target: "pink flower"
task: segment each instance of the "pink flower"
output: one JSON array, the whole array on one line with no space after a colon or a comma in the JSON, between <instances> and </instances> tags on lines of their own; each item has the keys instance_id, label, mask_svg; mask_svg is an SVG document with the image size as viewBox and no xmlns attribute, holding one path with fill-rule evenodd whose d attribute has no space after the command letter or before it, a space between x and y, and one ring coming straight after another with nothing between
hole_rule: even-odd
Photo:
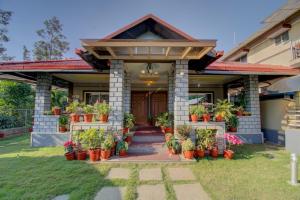
<instances>
[{"instance_id":1,"label":"pink flower","mask_svg":"<svg viewBox=\"0 0 300 200\"><path fill-rule=\"evenodd\" d=\"M70 139L68 142L67 140L64 144L65 149L66 148L74 145L72 141Z\"/></svg>"},{"instance_id":2,"label":"pink flower","mask_svg":"<svg viewBox=\"0 0 300 200\"><path fill-rule=\"evenodd\" d=\"M243 143L243 142L238 136L231 134L225 133L224 136L227 142L232 145L242 145Z\"/></svg>"}]
</instances>

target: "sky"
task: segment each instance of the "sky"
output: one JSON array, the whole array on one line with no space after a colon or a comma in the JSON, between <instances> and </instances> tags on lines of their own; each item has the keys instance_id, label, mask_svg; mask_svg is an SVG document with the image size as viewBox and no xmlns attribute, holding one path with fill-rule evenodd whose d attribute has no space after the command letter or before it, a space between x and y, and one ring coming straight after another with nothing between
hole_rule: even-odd
<instances>
[{"instance_id":1,"label":"sky","mask_svg":"<svg viewBox=\"0 0 300 200\"><path fill-rule=\"evenodd\" d=\"M74 52L75 48L81 48L80 39L88 38L93 39L101 38L109 34L139 18L150 13L155 15L197 39L217 39L217 45L216 50L221 50L228 51L237 45L263 26L261 22L274 11L284 4L287 0L46 0L0 0L0 9L12 11L13 15L10 23L8 27L10 40L9 42L4 44L7 49L8 56L15 56L15 60L22 60L23 45L32 50L34 42L39 40L36 31L42 28L44 20L49 19L54 16L58 17L63 25L63 32L70 44L70 49L65 55L66 58L78 58Z\"/></svg>"}]
</instances>

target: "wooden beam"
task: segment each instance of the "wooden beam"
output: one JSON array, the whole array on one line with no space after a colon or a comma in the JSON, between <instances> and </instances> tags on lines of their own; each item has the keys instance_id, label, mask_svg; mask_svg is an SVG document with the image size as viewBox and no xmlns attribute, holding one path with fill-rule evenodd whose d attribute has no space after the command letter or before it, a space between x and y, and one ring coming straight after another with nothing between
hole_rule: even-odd
<instances>
[{"instance_id":1,"label":"wooden beam","mask_svg":"<svg viewBox=\"0 0 300 200\"><path fill-rule=\"evenodd\" d=\"M118 56L115 58L109 55L104 55L99 58L100 59L106 59L108 60L113 59L130 60L150 60L148 59L157 60L175 60L182 59L181 56L182 55L174 56L167 56L167 57L164 55L154 55L150 54L149 57L146 53L146 55L132 55L134 56L122 55ZM196 56L186 56L185 59L198 59L198 57Z\"/></svg>"},{"instance_id":2,"label":"wooden beam","mask_svg":"<svg viewBox=\"0 0 300 200\"><path fill-rule=\"evenodd\" d=\"M210 47L206 47L208 48L204 48L198 53L197 58L198 59L202 58L205 54L206 54L212 49L214 48Z\"/></svg>"},{"instance_id":3,"label":"wooden beam","mask_svg":"<svg viewBox=\"0 0 300 200\"><path fill-rule=\"evenodd\" d=\"M110 47L106 47L106 49L112 56L114 59L116 56L116 55L112 48Z\"/></svg>"},{"instance_id":4,"label":"wooden beam","mask_svg":"<svg viewBox=\"0 0 300 200\"><path fill-rule=\"evenodd\" d=\"M170 50L171 52L171 47L167 47L167 49L165 55L165 56L169 56Z\"/></svg>"},{"instance_id":5,"label":"wooden beam","mask_svg":"<svg viewBox=\"0 0 300 200\"><path fill-rule=\"evenodd\" d=\"M181 59L184 59L187 55L192 49L192 47L186 47L182 54Z\"/></svg>"},{"instance_id":6,"label":"wooden beam","mask_svg":"<svg viewBox=\"0 0 300 200\"><path fill-rule=\"evenodd\" d=\"M94 48L88 47L83 47L93 54L96 58L101 59L101 57L92 49Z\"/></svg>"},{"instance_id":7,"label":"wooden beam","mask_svg":"<svg viewBox=\"0 0 300 200\"><path fill-rule=\"evenodd\" d=\"M132 47L128 47L128 51L130 56L133 56L133 51Z\"/></svg>"}]
</instances>

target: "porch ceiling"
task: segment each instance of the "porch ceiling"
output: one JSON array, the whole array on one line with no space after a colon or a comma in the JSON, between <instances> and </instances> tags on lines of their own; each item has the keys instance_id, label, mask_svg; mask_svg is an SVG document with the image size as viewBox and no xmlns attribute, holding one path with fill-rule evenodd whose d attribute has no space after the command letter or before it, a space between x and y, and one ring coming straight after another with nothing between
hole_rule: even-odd
<instances>
[{"instance_id":1,"label":"porch ceiling","mask_svg":"<svg viewBox=\"0 0 300 200\"><path fill-rule=\"evenodd\" d=\"M59 74L52 74L55 76L62 79L69 81L73 83L108 83L109 81L109 75L107 74L65 74L61 73Z\"/></svg>"},{"instance_id":2,"label":"porch ceiling","mask_svg":"<svg viewBox=\"0 0 300 200\"><path fill-rule=\"evenodd\" d=\"M200 59L216 46L216 40L190 40L158 39L154 40L144 39L99 39L101 40L93 39L82 39L81 42L83 47L97 58L102 60L105 59L121 59L127 61L132 61L136 60L138 61L145 60L168 61L180 59Z\"/></svg>"},{"instance_id":3,"label":"porch ceiling","mask_svg":"<svg viewBox=\"0 0 300 200\"><path fill-rule=\"evenodd\" d=\"M241 77L237 75L189 75L189 83L192 84L203 84L207 85L214 84L218 84L222 85L236 80L240 79Z\"/></svg>"}]
</instances>

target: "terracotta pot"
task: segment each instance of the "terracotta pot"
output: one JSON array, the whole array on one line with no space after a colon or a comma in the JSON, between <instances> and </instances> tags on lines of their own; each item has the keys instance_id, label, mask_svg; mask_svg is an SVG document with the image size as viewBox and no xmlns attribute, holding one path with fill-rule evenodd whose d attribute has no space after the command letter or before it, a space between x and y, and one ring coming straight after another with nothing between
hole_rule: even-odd
<instances>
[{"instance_id":1,"label":"terracotta pot","mask_svg":"<svg viewBox=\"0 0 300 200\"><path fill-rule=\"evenodd\" d=\"M119 152L119 156L122 157L123 157L127 156L127 151L125 149L121 149Z\"/></svg>"},{"instance_id":2,"label":"terracotta pot","mask_svg":"<svg viewBox=\"0 0 300 200\"><path fill-rule=\"evenodd\" d=\"M27 130L30 132L33 132L33 127L31 127Z\"/></svg>"},{"instance_id":3,"label":"terracotta pot","mask_svg":"<svg viewBox=\"0 0 300 200\"><path fill-rule=\"evenodd\" d=\"M129 146L132 142L132 136L127 136L125 139L125 140L128 144Z\"/></svg>"},{"instance_id":4,"label":"terracotta pot","mask_svg":"<svg viewBox=\"0 0 300 200\"><path fill-rule=\"evenodd\" d=\"M80 115L72 113L70 116L71 120L71 122L75 123L73 122L79 122L80 120Z\"/></svg>"},{"instance_id":5,"label":"terracotta pot","mask_svg":"<svg viewBox=\"0 0 300 200\"><path fill-rule=\"evenodd\" d=\"M235 127L229 127L229 131L232 132L237 132L237 128Z\"/></svg>"},{"instance_id":6,"label":"terracotta pot","mask_svg":"<svg viewBox=\"0 0 300 200\"><path fill-rule=\"evenodd\" d=\"M168 154L171 155L173 154L172 148L168 148Z\"/></svg>"},{"instance_id":7,"label":"terracotta pot","mask_svg":"<svg viewBox=\"0 0 300 200\"><path fill-rule=\"evenodd\" d=\"M105 123L109 122L108 121L108 115L105 115L103 114L99 116L99 121Z\"/></svg>"},{"instance_id":8,"label":"terracotta pot","mask_svg":"<svg viewBox=\"0 0 300 200\"><path fill-rule=\"evenodd\" d=\"M114 156L115 155L116 147L114 147L116 146L112 147L110 156Z\"/></svg>"},{"instance_id":9,"label":"terracotta pot","mask_svg":"<svg viewBox=\"0 0 300 200\"><path fill-rule=\"evenodd\" d=\"M77 151L77 160L86 160L87 154L87 152L85 151Z\"/></svg>"},{"instance_id":10,"label":"terracotta pot","mask_svg":"<svg viewBox=\"0 0 300 200\"><path fill-rule=\"evenodd\" d=\"M98 162L101 158L101 150L102 149L98 148L96 150L96 158Z\"/></svg>"},{"instance_id":11,"label":"terracotta pot","mask_svg":"<svg viewBox=\"0 0 300 200\"><path fill-rule=\"evenodd\" d=\"M165 130L165 133L173 133L173 128L171 127L167 127L163 130Z\"/></svg>"},{"instance_id":12,"label":"terracotta pot","mask_svg":"<svg viewBox=\"0 0 300 200\"><path fill-rule=\"evenodd\" d=\"M243 112L241 111L237 111L236 114L238 116L243 116Z\"/></svg>"},{"instance_id":13,"label":"terracotta pot","mask_svg":"<svg viewBox=\"0 0 300 200\"><path fill-rule=\"evenodd\" d=\"M66 160L70 160L68 161L73 160L74 160L75 156L74 152L71 153L67 152L69 153L65 153Z\"/></svg>"},{"instance_id":14,"label":"terracotta pot","mask_svg":"<svg viewBox=\"0 0 300 200\"><path fill-rule=\"evenodd\" d=\"M213 158L217 158L218 156L218 148L215 147L210 150L210 154Z\"/></svg>"},{"instance_id":15,"label":"terracotta pot","mask_svg":"<svg viewBox=\"0 0 300 200\"><path fill-rule=\"evenodd\" d=\"M204 122L209 122L211 117L210 116L209 114L203 114L202 117Z\"/></svg>"},{"instance_id":16,"label":"terracotta pot","mask_svg":"<svg viewBox=\"0 0 300 200\"><path fill-rule=\"evenodd\" d=\"M191 121L194 122L198 122L198 118L200 118L196 115L191 115Z\"/></svg>"},{"instance_id":17,"label":"terracotta pot","mask_svg":"<svg viewBox=\"0 0 300 200\"><path fill-rule=\"evenodd\" d=\"M56 115L61 115L61 108L53 108L53 114Z\"/></svg>"},{"instance_id":18,"label":"terracotta pot","mask_svg":"<svg viewBox=\"0 0 300 200\"><path fill-rule=\"evenodd\" d=\"M223 154L225 159L230 159L228 160L233 159L234 155L234 152L231 150L224 150L224 154Z\"/></svg>"},{"instance_id":19,"label":"terracotta pot","mask_svg":"<svg viewBox=\"0 0 300 200\"><path fill-rule=\"evenodd\" d=\"M85 114L83 115L84 119L84 122L88 123L92 122L93 116L93 114Z\"/></svg>"},{"instance_id":20,"label":"terracotta pot","mask_svg":"<svg viewBox=\"0 0 300 200\"><path fill-rule=\"evenodd\" d=\"M129 128L125 127L124 129L123 127L123 134L127 134L129 132Z\"/></svg>"},{"instance_id":21,"label":"terracotta pot","mask_svg":"<svg viewBox=\"0 0 300 200\"><path fill-rule=\"evenodd\" d=\"M173 153L174 155L177 154L176 150L173 148L171 148L172 155Z\"/></svg>"},{"instance_id":22,"label":"terracotta pot","mask_svg":"<svg viewBox=\"0 0 300 200\"><path fill-rule=\"evenodd\" d=\"M108 160L110 156L111 152L111 150L103 150L102 148L101 153L101 160Z\"/></svg>"},{"instance_id":23,"label":"terracotta pot","mask_svg":"<svg viewBox=\"0 0 300 200\"><path fill-rule=\"evenodd\" d=\"M165 133L165 127L164 126L160 126L161 131L164 133Z\"/></svg>"},{"instance_id":24,"label":"terracotta pot","mask_svg":"<svg viewBox=\"0 0 300 200\"><path fill-rule=\"evenodd\" d=\"M64 126L59 126L59 132L66 132L67 130L68 129Z\"/></svg>"},{"instance_id":25,"label":"terracotta pot","mask_svg":"<svg viewBox=\"0 0 300 200\"><path fill-rule=\"evenodd\" d=\"M89 156L91 161L96 162L94 161L98 161L97 150L98 149L90 149L89 152Z\"/></svg>"},{"instance_id":26,"label":"terracotta pot","mask_svg":"<svg viewBox=\"0 0 300 200\"><path fill-rule=\"evenodd\" d=\"M194 157L194 151L184 151L183 153L185 158L188 159L193 159Z\"/></svg>"},{"instance_id":27,"label":"terracotta pot","mask_svg":"<svg viewBox=\"0 0 300 200\"><path fill-rule=\"evenodd\" d=\"M220 115L218 115L215 117L217 123L218 122L222 122L223 121L223 117Z\"/></svg>"},{"instance_id":28,"label":"terracotta pot","mask_svg":"<svg viewBox=\"0 0 300 200\"><path fill-rule=\"evenodd\" d=\"M196 149L198 150L195 150L197 157L202 158L206 157L205 156L205 150L201 149Z\"/></svg>"}]
</instances>

